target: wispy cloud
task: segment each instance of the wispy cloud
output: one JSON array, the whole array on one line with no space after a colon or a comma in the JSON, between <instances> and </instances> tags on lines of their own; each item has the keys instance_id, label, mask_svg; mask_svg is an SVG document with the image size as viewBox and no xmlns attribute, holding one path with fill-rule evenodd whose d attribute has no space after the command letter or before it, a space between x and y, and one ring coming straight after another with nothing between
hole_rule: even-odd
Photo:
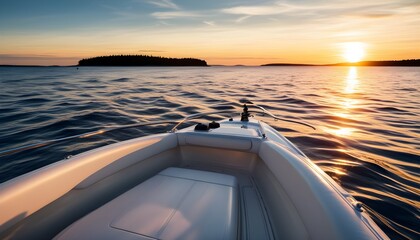
<instances>
[{"instance_id":1,"label":"wispy cloud","mask_svg":"<svg viewBox=\"0 0 420 240\"><path fill-rule=\"evenodd\" d=\"M149 3L156 6L164 8L175 9L177 10L180 9L178 5L177 5L173 2L170 0L149 0L148 3Z\"/></svg>"},{"instance_id":2,"label":"wispy cloud","mask_svg":"<svg viewBox=\"0 0 420 240\"><path fill-rule=\"evenodd\" d=\"M168 11L166 12L155 12L151 14L154 17L158 19L170 19L177 18L194 17L200 17L201 15L197 13L193 12L185 11Z\"/></svg>"},{"instance_id":3,"label":"wispy cloud","mask_svg":"<svg viewBox=\"0 0 420 240\"><path fill-rule=\"evenodd\" d=\"M204 24L211 26L215 26L216 25L214 21L203 21Z\"/></svg>"},{"instance_id":4,"label":"wispy cloud","mask_svg":"<svg viewBox=\"0 0 420 240\"><path fill-rule=\"evenodd\" d=\"M394 13L388 13L374 12L370 12L368 13L352 15L356 17L373 18L373 19L380 18L384 18L391 17L395 15ZM352 16L351 14L348 15Z\"/></svg>"},{"instance_id":5,"label":"wispy cloud","mask_svg":"<svg viewBox=\"0 0 420 240\"><path fill-rule=\"evenodd\" d=\"M251 17L250 15L246 15L248 16L243 16L238 18L238 19L235 20L236 23L240 23Z\"/></svg>"},{"instance_id":6,"label":"wispy cloud","mask_svg":"<svg viewBox=\"0 0 420 240\"><path fill-rule=\"evenodd\" d=\"M164 26L168 26L172 25L167 22L162 20L158 22L158 25Z\"/></svg>"},{"instance_id":7,"label":"wispy cloud","mask_svg":"<svg viewBox=\"0 0 420 240\"><path fill-rule=\"evenodd\" d=\"M359 1L346 3L342 2L336 2L325 4L308 3L304 5L300 4L288 4L277 1L273 1L265 4L236 6L234 7L221 9L220 12L225 14L249 16L265 16L280 15L297 16L295 15L303 16L303 15L323 18L325 17L348 16L353 16L371 18L382 18L389 17L400 14L406 14L409 9L417 8L420 4L415 4L410 1L406 1L405 3L397 3L393 1L373 2ZM244 20L240 18L235 22L240 22Z\"/></svg>"},{"instance_id":8,"label":"wispy cloud","mask_svg":"<svg viewBox=\"0 0 420 240\"><path fill-rule=\"evenodd\" d=\"M259 16L280 14L289 10L289 6L284 4L280 4L274 3L276 4L265 5L265 6L261 5L249 6L240 6L222 9L222 12L225 13L239 15Z\"/></svg>"}]
</instances>

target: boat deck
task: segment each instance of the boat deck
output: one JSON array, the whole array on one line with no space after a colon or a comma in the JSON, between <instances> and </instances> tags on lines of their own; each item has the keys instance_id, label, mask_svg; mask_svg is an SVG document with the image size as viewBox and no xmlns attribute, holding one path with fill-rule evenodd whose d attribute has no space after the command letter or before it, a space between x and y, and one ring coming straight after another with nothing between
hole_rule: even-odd
<instances>
[{"instance_id":1,"label":"boat deck","mask_svg":"<svg viewBox=\"0 0 420 240\"><path fill-rule=\"evenodd\" d=\"M251 176L238 170L234 170L215 168L210 169L190 168L168 168L154 176L76 222L59 234L55 239L79 239L90 238L113 239L239 239L273 239L270 223L261 197Z\"/></svg>"},{"instance_id":2,"label":"boat deck","mask_svg":"<svg viewBox=\"0 0 420 240\"><path fill-rule=\"evenodd\" d=\"M189 166L188 168L198 170L208 171L230 175L236 177L238 184L239 210L239 224L238 239L251 240L249 239L263 240L274 239L273 233L270 222L262 196L260 194L252 176L248 172L241 170L216 167L205 167L207 168L193 167Z\"/></svg>"},{"instance_id":3,"label":"boat deck","mask_svg":"<svg viewBox=\"0 0 420 240\"><path fill-rule=\"evenodd\" d=\"M52 239L97 211L103 214L84 224L88 234L102 229L125 232L126 239L204 239L200 238L163 237L168 226L178 231L183 219L175 215L179 212L191 214L186 224L192 224L183 233L206 231L212 233L222 228L228 239L387 239L386 235L375 225L363 209L357 206L357 202L283 137L270 128L255 121L244 123L229 121L223 123L220 128L204 131L195 131L192 127L181 131L138 138L99 148L56 163L20 177L0 187L0 202L4 210L0 216L0 239L30 239L36 236L40 239ZM179 175L178 185L157 176L169 168L188 169L206 171L200 173L196 179ZM221 173L233 180L234 185L219 182L219 177L201 180L200 178ZM102 208L115 203L125 211L101 211ZM164 183L164 188L146 187L150 182ZM159 231L153 233L140 229L148 224ZM153 218L160 220L159 224L150 223L151 218L143 216L148 211ZM153 206L154 201L166 204L156 205L158 212L143 206ZM232 189L220 190L216 185L225 186ZM176 193L180 189L188 189L183 193ZM201 198L200 193L206 193L208 197ZM96 228L96 222L101 222L100 229ZM77 239L106 239L82 237ZM267 138L260 138L263 131ZM213 226L223 225L227 228ZM206 188L211 191L200 191ZM205 226L210 221L211 225Z\"/></svg>"}]
</instances>

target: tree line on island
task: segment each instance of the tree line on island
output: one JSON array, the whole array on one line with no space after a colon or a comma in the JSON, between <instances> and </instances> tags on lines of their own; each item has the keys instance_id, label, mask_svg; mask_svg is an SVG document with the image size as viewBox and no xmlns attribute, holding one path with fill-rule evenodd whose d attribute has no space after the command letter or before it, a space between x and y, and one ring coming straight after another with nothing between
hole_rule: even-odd
<instances>
[{"instance_id":1,"label":"tree line on island","mask_svg":"<svg viewBox=\"0 0 420 240\"><path fill-rule=\"evenodd\" d=\"M157 56L139 55L112 55L110 56L102 56L90 58L83 59L79 61L79 66L207 66L206 61L200 59L190 58L170 58Z\"/></svg>"}]
</instances>

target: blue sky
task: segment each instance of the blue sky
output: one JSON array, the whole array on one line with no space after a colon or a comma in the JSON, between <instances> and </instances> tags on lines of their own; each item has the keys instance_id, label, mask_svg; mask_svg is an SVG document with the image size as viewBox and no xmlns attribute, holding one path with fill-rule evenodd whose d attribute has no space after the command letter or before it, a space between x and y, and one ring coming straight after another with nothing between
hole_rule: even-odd
<instances>
[{"instance_id":1,"label":"blue sky","mask_svg":"<svg viewBox=\"0 0 420 240\"><path fill-rule=\"evenodd\" d=\"M0 64L76 64L78 59L91 56L114 54L152 54L173 57L196 57L205 59L214 64L246 64L255 65L270 62L295 62L326 63L342 61L340 47L347 42L362 42L366 48L366 58L374 60L387 59L420 58L420 51L417 46L420 40L420 0L382 1L367 1L363 0L341 1L314 0L282 1L273 0L253 1L242 0L228 1L215 0L211 1L177 0L130 0L120 1L100 0L52 1L47 0L31 1L6 1L0 0Z\"/></svg>"}]
</instances>

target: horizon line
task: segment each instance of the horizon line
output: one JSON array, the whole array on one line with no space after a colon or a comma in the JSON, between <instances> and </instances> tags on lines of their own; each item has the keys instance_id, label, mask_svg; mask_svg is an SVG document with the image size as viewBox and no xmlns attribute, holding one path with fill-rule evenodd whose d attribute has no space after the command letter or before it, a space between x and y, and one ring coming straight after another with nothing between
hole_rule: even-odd
<instances>
[{"instance_id":1,"label":"horizon line","mask_svg":"<svg viewBox=\"0 0 420 240\"><path fill-rule=\"evenodd\" d=\"M213 64L207 66L227 66L231 67L238 66L243 66L256 67L260 66L264 67L283 66L354 66L378 66L376 65L361 65L359 64L376 63L393 63L419 61L418 65L410 65L413 66L420 66L420 58L413 58L411 59L389 60L369 60L354 62L344 62L324 64L320 64L298 63L289 63L285 62L275 63L269 63L256 65L236 64L229 65L223 64ZM48 65L28 64L30 65L22 64L0 64L0 67L84 67L86 66L74 65L58 65L54 64L52 65ZM141 66L129 66L132 67L143 67ZM387 65L390 66L399 66L397 65ZM126 67L124 66L118 66L121 67ZM386 64L382 66L387 66ZM113 67L118 67L117 65ZM100 67L102 66L97 66ZM158 67L160 66L155 66Z\"/></svg>"}]
</instances>

